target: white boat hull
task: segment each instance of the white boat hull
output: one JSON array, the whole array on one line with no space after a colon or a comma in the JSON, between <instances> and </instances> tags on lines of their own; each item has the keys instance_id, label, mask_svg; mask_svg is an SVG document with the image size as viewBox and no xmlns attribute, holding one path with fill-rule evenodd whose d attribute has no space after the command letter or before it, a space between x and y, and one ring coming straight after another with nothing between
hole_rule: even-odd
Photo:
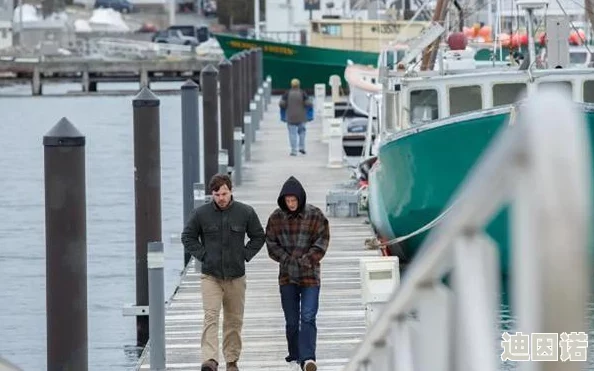
<instances>
[{"instance_id":1,"label":"white boat hull","mask_svg":"<svg viewBox=\"0 0 594 371\"><path fill-rule=\"evenodd\" d=\"M360 114L368 116L370 115L375 118L378 113L376 104L370 105L370 97L382 92L381 91L381 84L377 83L378 79L378 70L375 68L354 64L349 64L345 69L345 79L349 85L349 102L355 111Z\"/></svg>"}]
</instances>

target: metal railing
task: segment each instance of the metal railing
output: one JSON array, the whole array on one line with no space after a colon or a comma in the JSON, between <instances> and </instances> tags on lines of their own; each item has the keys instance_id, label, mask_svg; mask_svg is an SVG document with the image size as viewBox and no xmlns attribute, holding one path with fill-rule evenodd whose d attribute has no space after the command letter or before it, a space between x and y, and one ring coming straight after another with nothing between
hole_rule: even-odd
<instances>
[{"instance_id":1,"label":"metal railing","mask_svg":"<svg viewBox=\"0 0 594 371\"><path fill-rule=\"evenodd\" d=\"M558 91L543 90L523 104L514 108L517 112L511 118L511 125L496 137L453 200L451 211L432 231L395 291L345 367L343 371L430 371L471 370L494 371L499 369L502 336L497 327L500 302L500 272L497 246L484 229L501 208L510 205L511 260L510 267L512 310L517 319L516 331L526 334L539 333L587 332L588 327L585 318L589 292L591 258L588 253L591 204L591 152L584 116L567 97ZM549 362L518 362L519 369L535 371L580 371L584 362L564 362L560 360ZM449 284L444 286L443 277L451 272Z\"/></svg>"}]
</instances>

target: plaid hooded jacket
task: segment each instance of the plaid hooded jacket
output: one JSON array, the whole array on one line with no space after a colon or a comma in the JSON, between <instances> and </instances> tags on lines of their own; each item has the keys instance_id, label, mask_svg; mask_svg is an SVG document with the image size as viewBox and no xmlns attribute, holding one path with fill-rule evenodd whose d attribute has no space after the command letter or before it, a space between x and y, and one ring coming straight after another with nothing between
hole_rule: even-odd
<instances>
[{"instance_id":1,"label":"plaid hooded jacket","mask_svg":"<svg viewBox=\"0 0 594 371\"><path fill-rule=\"evenodd\" d=\"M302 286L320 286L320 263L328 248L330 238L328 220L320 209L312 205L306 203L306 192L299 181L292 176L284 183L277 200L279 206L269 217L266 228L266 243L269 257L279 263L279 285L294 284ZM295 195L298 200L298 209L292 213L287 207L284 199L286 195Z\"/></svg>"}]
</instances>

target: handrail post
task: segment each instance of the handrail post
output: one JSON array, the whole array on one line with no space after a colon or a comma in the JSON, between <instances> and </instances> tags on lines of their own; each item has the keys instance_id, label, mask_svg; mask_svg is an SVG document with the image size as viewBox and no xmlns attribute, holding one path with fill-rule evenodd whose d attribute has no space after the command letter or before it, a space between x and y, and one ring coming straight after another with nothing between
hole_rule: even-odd
<instances>
[{"instance_id":1,"label":"handrail post","mask_svg":"<svg viewBox=\"0 0 594 371\"><path fill-rule=\"evenodd\" d=\"M148 242L147 259L149 288L149 326L150 356L150 367L151 371L165 371L166 356L165 347L165 310L164 287L164 250L162 242Z\"/></svg>"}]
</instances>

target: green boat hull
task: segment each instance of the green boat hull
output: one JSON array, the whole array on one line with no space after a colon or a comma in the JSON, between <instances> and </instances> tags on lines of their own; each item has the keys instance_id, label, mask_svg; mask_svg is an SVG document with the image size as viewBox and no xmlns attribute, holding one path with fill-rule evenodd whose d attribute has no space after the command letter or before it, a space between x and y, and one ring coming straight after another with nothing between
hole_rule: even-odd
<instances>
[{"instance_id":1,"label":"green boat hull","mask_svg":"<svg viewBox=\"0 0 594 371\"><path fill-rule=\"evenodd\" d=\"M403 134L385 142L380 148L377 161L369 172L368 201L368 211L371 223L380 238L389 239L410 235L430 223L442 214L455 193L479 158L500 130L507 126L510 111L492 110L468 119L452 117L445 120L428 124L426 129L409 135ZM510 245L508 227L508 210L504 207L486 228L487 233L498 243L500 250L500 261L502 274L507 277L510 267ZM399 244L390 247L391 253L398 256L406 263L412 260L431 229L410 238ZM594 111L584 110L588 123L590 140L594 145Z\"/></svg>"},{"instance_id":2,"label":"green boat hull","mask_svg":"<svg viewBox=\"0 0 594 371\"><path fill-rule=\"evenodd\" d=\"M344 78L344 71L349 60L356 64L376 66L379 54L375 52L368 52L315 47L294 44L252 39L228 34L214 34L226 58L230 58L236 53L253 48L261 48L263 52L263 72L265 76L272 76L272 89L276 92L288 89L291 79L296 78L300 80L302 88L313 91L315 84L322 83L328 84L330 75L338 75L341 79L341 85L344 90L348 90L348 85ZM492 57L492 49L478 49L474 60L481 61L489 61ZM509 54L509 50L505 47L503 53L504 57Z\"/></svg>"},{"instance_id":3,"label":"green boat hull","mask_svg":"<svg viewBox=\"0 0 594 371\"><path fill-rule=\"evenodd\" d=\"M225 34L214 34L223 51L226 58L231 58L234 54L250 48L261 48L263 52L263 71L265 76L272 76L272 90L284 90L289 88L291 79L296 78L300 80L303 89L313 90L315 84L322 83L328 84L330 75L338 75L341 79L343 88L348 87L343 77L348 59L357 64L376 66L378 57L378 53L315 47L251 39Z\"/></svg>"}]
</instances>

